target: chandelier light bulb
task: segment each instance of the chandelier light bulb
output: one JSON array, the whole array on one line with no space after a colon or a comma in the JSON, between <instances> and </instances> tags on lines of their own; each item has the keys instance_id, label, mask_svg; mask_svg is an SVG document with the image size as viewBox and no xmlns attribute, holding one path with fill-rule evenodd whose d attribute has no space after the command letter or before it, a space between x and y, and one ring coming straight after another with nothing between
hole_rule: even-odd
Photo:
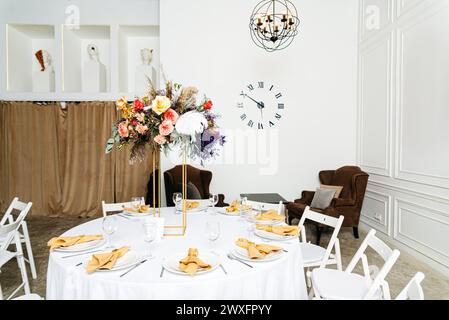
<instances>
[{"instance_id":1,"label":"chandelier light bulb","mask_svg":"<svg viewBox=\"0 0 449 320\"><path fill-rule=\"evenodd\" d=\"M300 22L296 8L290 0L262 0L254 9L250 19L250 29L253 42L259 47L269 52L271 52L284 49L290 45L297 34Z\"/></svg>"}]
</instances>

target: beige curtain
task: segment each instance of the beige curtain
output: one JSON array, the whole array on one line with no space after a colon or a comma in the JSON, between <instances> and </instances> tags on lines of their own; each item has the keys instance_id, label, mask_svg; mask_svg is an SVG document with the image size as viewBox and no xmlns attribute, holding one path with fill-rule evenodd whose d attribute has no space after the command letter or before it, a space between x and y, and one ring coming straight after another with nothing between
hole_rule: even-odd
<instances>
[{"instance_id":1,"label":"beige curtain","mask_svg":"<svg viewBox=\"0 0 449 320\"><path fill-rule=\"evenodd\" d=\"M151 166L151 155L147 152L147 159L133 166L129 165L129 150L115 151L107 155L104 151L106 141L111 133L111 128L118 115L112 102L91 102L69 103L64 111L56 104L41 106L27 102L0 102L0 180L0 202L2 211L8 206L13 197L18 196L21 200L33 202L32 215L62 216L67 215L92 216L101 213L101 201L114 202L129 200L133 196L144 196Z\"/></svg>"}]
</instances>

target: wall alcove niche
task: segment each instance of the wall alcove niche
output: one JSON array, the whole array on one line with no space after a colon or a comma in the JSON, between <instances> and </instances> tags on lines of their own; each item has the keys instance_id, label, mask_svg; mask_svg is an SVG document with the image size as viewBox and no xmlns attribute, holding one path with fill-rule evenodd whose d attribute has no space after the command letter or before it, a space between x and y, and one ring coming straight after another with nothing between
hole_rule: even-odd
<instances>
[{"instance_id":1,"label":"wall alcove niche","mask_svg":"<svg viewBox=\"0 0 449 320\"><path fill-rule=\"evenodd\" d=\"M111 34L109 26L93 25L83 25L78 29L71 29L64 26L62 43L63 49L63 61L62 65L63 71L63 83L62 87L64 92L109 92L111 87L110 75L111 71L110 44ZM94 89L86 83L86 79L92 78L96 74L90 69L97 68L94 66L86 64L91 61L87 48L91 44L95 45L98 49L98 56L99 62L105 67L101 67L104 71L104 85L99 85L99 89Z\"/></svg>"},{"instance_id":2,"label":"wall alcove niche","mask_svg":"<svg viewBox=\"0 0 449 320\"><path fill-rule=\"evenodd\" d=\"M137 25L131 26L119 26L119 91L128 93L134 95L142 95L148 90L148 84L145 78L142 79L142 71L151 76L153 82L157 86L160 79L159 75L160 51L159 26L153 26ZM142 67L141 49L152 49L152 59L150 65Z\"/></svg>"},{"instance_id":3,"label":"wall alcove niche","mask_svg":"<svg viewBox=\"0 0 449 320\"><path fill-rule=\"evenodd\" d=\"M48 52L51 58L53 67L56 56L55 47L55 33L54 26L48 25L32 25L10 24L6 26L6 37L7 59L6 65L7 71L7 91L12 92L33 92L33 74L38 72L42 69L34 54L39 50L44 50ZM52 76L53 86L49 91L54 91L54 73Z\"/></svg>"}]
</instances>

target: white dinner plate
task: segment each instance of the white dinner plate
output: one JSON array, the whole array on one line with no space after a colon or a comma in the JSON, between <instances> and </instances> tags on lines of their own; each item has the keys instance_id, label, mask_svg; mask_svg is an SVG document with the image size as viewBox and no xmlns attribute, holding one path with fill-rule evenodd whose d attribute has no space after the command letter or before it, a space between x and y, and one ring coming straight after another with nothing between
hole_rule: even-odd
<instances>
[{"instance_id":1,"label":"white dinner plate","mask_svg":"<svg viewBox=\"0 0 449 320\"><path fill-rule=\"evenodd\" d=\"M240 216L241 213L250 213L252 211L251 209L247 210L232 212L227 212L226 209L228 207L222 207L220 208L216 208L217 212L224 215L231 216Z\"/></svg>"},{"instance_id":2,"label":"white dinner plate","mask_svg":"<svg viewBox=\"0 0 449 320\"><path fill-rule=\"evenodd\" d=\"M237 246L235 246L235 248L233 252L236 257L242 260L248 261L251 262L267 262L277 260L283 257L284 252L281 250L277 252L273 252L267 255L263 258L256 259L252 259L248 256L248 252L247 250Z\"/></svg>"},{"instance_id":3,"label":"white dinner plate","mask_svg":"<svg viewBox=\"0 0 449 320\"><path fill-rule=\"evenodd\" d=\"M170 272L176 274L181 275L185 275L189 276L188 274L179 269L179 262L187 256L185 252L183 253L176 253L164 258L162 264L165 269ZM208 273L213 271L220 265L220 261L219 257L215 254L207 251L199 254L199 258L206 263L212 265L211 269L206 270L204 269L199 269L195 275L200 275Z\"/></svg>"},{"instance_id":4,"label":"white dinner plate","mask_svg":"<svg viewBox=\"0 0 449 320\"><path fill-rule=\"evenodd\" d=\"M298 238L298 235L294 236L284 236L276 234L262 230L256 230L255 229L254 234L262 238L270 240L281 241L288 241L293 240Z\"/></svg>"},{"instance_id":5,"label":"white dinner plate","mask_svg":"<svg viewBox=\"0 0 449 320\"><path fill-rule=\"evenodd\" d=\"M131 250L130 250L123 256L119 258L113 268L109 269L98 269L94 272L107 272L116 271L128 268L133 266L141 262L143 258L143 256L135 251ZM83 266L86 268L91 258L91 255L88 260L83 263ZM95 254L109 253L112 250L106 250L105 251L94 253Z\"/></svg>"},{"instance_id":6,"label":"white dinner plate","mask_svg":"<svg viewBox=\"0 0 449 320\"><path fill-rule=\"evenodd\" d=\"M82 243L78 244L68 247L63 247L54 249L54 251L61 252L79 252L91 250L100 247L105 244L105 239L99 239L101 240L96 240Z\"/></svg>"},{"instance_id":7,"label":"white dinner plate","mask_svg":"<svg viewBox=\"0 0 449 320\"><path fill-rule=\"evenodd\" d=\"M259 220L255 219L254 221L256 224L265 225L278 225L286 223L284 221L272 220Z\"/></svg>"},{"instance_id":8,"label":"white dinner plate","mask_svg":"<svg viewBox=\"0 0 449 320\"><path fill-rule=\"evenodd\" d=\"M142 213L138 213L130 211L123 210L123 214L127 216L134 217L142 217L147 216L152 214L152 210L148 210L147 212Z\"/></svg>"}]
</instances>

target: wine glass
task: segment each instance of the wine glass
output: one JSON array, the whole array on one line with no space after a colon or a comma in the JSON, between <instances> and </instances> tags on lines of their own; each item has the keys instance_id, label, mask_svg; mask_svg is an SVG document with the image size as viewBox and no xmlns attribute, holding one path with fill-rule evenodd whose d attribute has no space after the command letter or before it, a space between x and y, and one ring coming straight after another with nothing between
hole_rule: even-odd
<instances>
[{"instance_id":1,"label":"wine glass","mask_svg":"<svg viewBox=\"0 0 449 320\"><path fill-rule=\"evenodd\" d=\"M248 238L251 239L255 230L256 218L253 214L249 213L246 216L247 226Z\"/></svg>"},{"instance_id":2,"label":"wine glass","mask_svg":"<svg viewBox=\"0 0 449 320\"><path fill-rule=\"evenodd\" d=\"M156 238L158 229L156 224L153 222L146 222L143 224L144 234L144 241L148 243L148 247L149 247L148 251L148 255L145 257L148 259L153 259L154 257L151 252L151 244Z\"/></svg>"},{"instance_id":3,"label":"wine glass","mask_svg":"<svg viewBox=\"0 0 449 320\"><path fill-rule=\"evenodd\" d=\"M132 197L131 200L132 207L136 210L140 209L139 208L142 203L142 201L143 197Z\"/></svg>"},{"instance_id":4,"label":"wine glass","mask_svg":"<svg viewBox=\"0 0 449 320\"><path fill-rule=\"evenodd\" d=\"M182 200L182 193L178 192L174 192L172 198L175 205L175 213L179 210L179 206Z\"/></svg>"},{"instance_id":5,"label":"wine glass","mask_svg":"<svg viewBox=\"0 0 449 320\"><path fill-rule=\"evenodd\" d=\"M105 216L103 219L102 226L106 239L106 249L112 249L113 247L110 240L111 236L116 232L118 228L116 216Z\"/></svg>"},{"instance_id":6,"label":"wine glass","mask_svg":"<svg viewBox=\"0 0 449 320\"><path fill-rule=\"evenodd\" d=\"M215 206L218 202L218 195L216 194L210 194L209 199L210 202L212 206L212 214L213 214L217 213L215 211Z\"/></svg>"},{"instance_id":7,"label":"wine glass","mask_svg":"<svg viewBox=\"0 0 449 320\"><path fill-rule=\"evenodd\" d=\"M217 221L210 221L206 222L206 227L205 232L207 237L209 241L211 250L213 249L213 245L215 241L219 238L220 234L220 223Z\"/></svg>"},{"instance_id":8,"label":"wine glass","mask_svg":"<svg viewBox=\"0 0 449 320\"><path fill-rule=\"evenodd\" d=\"M240 210L239 213L239 220L240 222L244 222L245 221L245 217L246 213L245 210ZM240 204L243 205L247 205L247 197L240 197Z\"/></svg>"}]
</instances>

